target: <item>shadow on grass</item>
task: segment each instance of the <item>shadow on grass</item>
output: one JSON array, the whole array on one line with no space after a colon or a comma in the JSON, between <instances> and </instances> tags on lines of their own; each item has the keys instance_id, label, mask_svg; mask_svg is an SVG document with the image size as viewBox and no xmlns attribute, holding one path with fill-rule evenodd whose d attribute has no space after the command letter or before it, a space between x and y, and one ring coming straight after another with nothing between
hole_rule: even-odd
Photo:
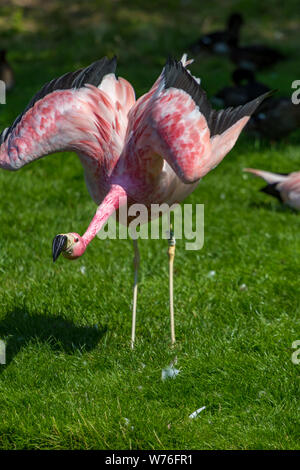
<instances>
[{"instance_id":1,"label":"shadow on grass","mask_svg":"<svg viewBox=\"0 0 300 470\"><path fill-rule=\"evenodd\" d=\"M33 340L46 343L55 351L63 351L68 354L72 354L76 351L89 351L95 348L108 329L106 327L99 329L89 326L78 326L60 316L32 314L23 309L19 308L8 313L0 323L0 338L4 340L6 345L6 366L10 363L18 352L26 345ZM6 367L0 366L0 372Z\"/></svg>"},{"instance_id":2,"label":"shadow on grass","mask_svg":"<svg viewBox=\"0 0 300 470\"><path fill-rule=\"evenodd\" d=\"M275 205L273 201L270 200L270 202L261 202L263 201L252 202L248 204L248 207L252 209L262 209L273 212L297 214L298 212L297 210L293 208L278 202L279 203Z\"/></svg>"}]
</instances>

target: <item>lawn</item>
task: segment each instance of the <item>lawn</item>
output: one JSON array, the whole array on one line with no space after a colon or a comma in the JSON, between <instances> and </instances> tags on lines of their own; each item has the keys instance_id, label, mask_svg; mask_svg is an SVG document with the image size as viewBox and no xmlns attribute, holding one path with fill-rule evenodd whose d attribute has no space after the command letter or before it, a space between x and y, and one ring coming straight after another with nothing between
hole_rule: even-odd
<instances>
[{"instance_id":1,"label":"lawn","mask_svg":"<svg viewBox=\"0 0 300 470\"><path fill-rule=\"evenodd\" d=\"M0 338L7 343L7 364L0 367L0 449L299 449L299 366L292 362L292 343L300 338L299 272L300 268L299 215L258 191L262 182L242 172L244 166L283 172L300 170L300 130L282 142L272 144L242 135L235 147L219 167L206 176L186 202L205 204L205 244L201 251L184 251L184 240L178 240L175 262L175 309L177 344L170 348L168 301L168 266L166 240L140 240L141 266L138 306L136 349L130 351L131 307L133 272L133 253L131 240L94 240L81 260L71 263L61 258L53 265L51 257L51 241L57 233L73 231L83 234L96 209L87 192L80 163L75 154L68 153L50 156L15 173L0 172ZM8 47L8 57L16 71L16 86L0 109L1 129L9 125L43 83L66 72L88 64L104 55L118 54L118 74L130 80L139 96L150 87L160 72L168 55L180 56L201 31L222 26L229 12L239 10L248 15L242 38L274 44L289 56L289 60L257 76L284 94L291 94L291 82L299 78L300 63L297 39L299 23L298 2L229 1L222 7L214 0L202 8L196 0L140 2L106 1L47 2L14 0L0 5L1 47ZM209 57L195 63L192 69L211 96L230 81L232 66L225 58ZM177 378L161 381L162 370L176 358ZM195 420L188 416L202 405L206 407Z\"/></svg>"}]
</instances>

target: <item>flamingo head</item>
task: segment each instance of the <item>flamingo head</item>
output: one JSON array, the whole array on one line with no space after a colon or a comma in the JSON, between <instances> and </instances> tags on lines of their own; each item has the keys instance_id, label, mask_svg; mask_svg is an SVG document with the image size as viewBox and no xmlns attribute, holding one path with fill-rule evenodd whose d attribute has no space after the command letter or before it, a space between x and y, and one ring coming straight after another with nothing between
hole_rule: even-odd
<instances>
[{"instance_id":1,"label":"flamingo head","mask_svg":"<svg viewBox=\"0 0 300 470\"><path fill-rule=\"evenodd\" d=\"M86 244L83 239L79 234L71 232L73 233L61 234L57 235L53 240L52 249L53 261L55 262L61 252L65 258L72 260L76 259L83 255L86 248Z\"/></svg>"}]
</instances>

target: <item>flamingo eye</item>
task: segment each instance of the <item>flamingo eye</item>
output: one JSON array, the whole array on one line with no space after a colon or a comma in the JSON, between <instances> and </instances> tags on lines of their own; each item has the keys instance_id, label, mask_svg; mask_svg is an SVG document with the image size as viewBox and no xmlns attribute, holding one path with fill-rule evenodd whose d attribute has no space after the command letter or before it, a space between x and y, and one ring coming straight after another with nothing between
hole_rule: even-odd
<instances>
[{"instance_id":1,"label":"flamingo eye","mask_svg":"<svg viewBox=\"0 0 300 470\"><path fill-rule=\"evenodd\" d=\"M78 238L75 238L75 239L76 244L79 240Z\"/></svg>"}]
</instances>

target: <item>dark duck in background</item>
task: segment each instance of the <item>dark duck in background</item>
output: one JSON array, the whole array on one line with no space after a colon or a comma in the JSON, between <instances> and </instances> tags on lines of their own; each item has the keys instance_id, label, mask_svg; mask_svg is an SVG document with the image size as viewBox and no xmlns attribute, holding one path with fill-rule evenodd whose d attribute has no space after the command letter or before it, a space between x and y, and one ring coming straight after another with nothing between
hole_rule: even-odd
<instances>
[{"instance_id":1,"label":"dark duck in background","mask_svg":"<svg viewBox=\"0 0 300 470\"><path fill-rule=\"evenodd\" d=\"M245 104L245 103L254 99L270 90L270 87L260 82L256 81L254 73L251 70L239 68L232 73L232 80L235 86L227 86L223 88L215 94L214 100L218 105L227 107L232 106L236 106Z\"/></svg>"},{"instance_id":2,"label":"dark duck in background","mask_svg":"<svg viewBox=\"0 0 300 470\"><path fill-rule=\"evenodd\" d=\"M222 31L216 31L202 36L189 47L190 51L195 55L205 52L213 53L223 55L228 54L233 46L237 46L240 29L243 23L243 17L238 13L233 13L228 19L227 24L227 28Z\"/></svg>"},{"instance_id":3,"label":"dark duck in background","mask_svg":"<svg viewBox=\"0 0 300 470\"><path fill-rule=\"evenodd\" d=\"M10 91L14 86L15 82L14 78L14 74L12 68L8 62L6 58L6 51L7 50L3 49L0 52L0 81L1 79L5 83L6 87L6 91Z\"/></svg>"}]
</instances>

